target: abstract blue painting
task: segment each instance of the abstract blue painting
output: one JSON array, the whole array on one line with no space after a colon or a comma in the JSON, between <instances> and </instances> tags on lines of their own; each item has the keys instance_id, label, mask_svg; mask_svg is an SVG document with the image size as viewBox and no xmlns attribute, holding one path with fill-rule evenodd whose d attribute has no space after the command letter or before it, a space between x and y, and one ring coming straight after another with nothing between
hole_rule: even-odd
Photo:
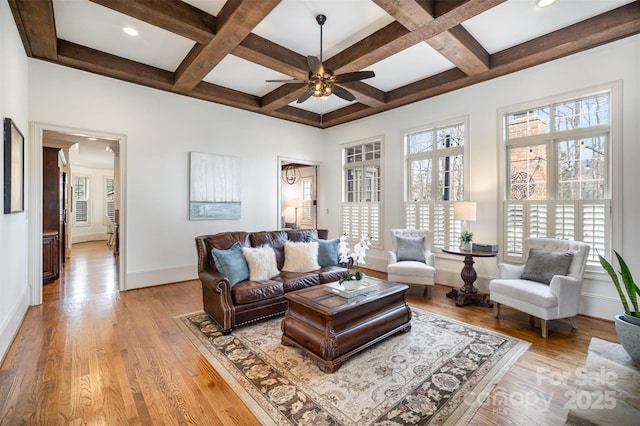
<instances>
[{"instance_id":1,"label":"abstract blue painting","mask_svg":"<svg viewBox=\"0 0 640 426\"><path fill-rule=\"evenodd\" d=\"M241 209L240 158L203 153L191 152L190 157L189 220L217 220L240 219L241 215Z\"/></svg>"}]
</instances>

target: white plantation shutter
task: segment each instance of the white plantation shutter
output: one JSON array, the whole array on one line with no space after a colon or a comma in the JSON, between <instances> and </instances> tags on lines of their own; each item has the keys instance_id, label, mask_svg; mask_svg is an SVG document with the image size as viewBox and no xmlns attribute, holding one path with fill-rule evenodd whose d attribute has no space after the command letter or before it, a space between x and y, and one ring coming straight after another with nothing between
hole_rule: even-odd
<instances>
[{"instance_id":1,"label":"white plantation shutter","mask_svg":"<svg viewBox=\"0 0 640 426\"><path fill-rule=\"evenodd\" d=\"M599 269L598 253L609 258L611 253L611 182L608 165L611 161L610 130L611 116L611 89L602 92L546 105L539 105L520 111L505 114L505 162L506 178L504 184L506 196L503 213L503 228L502 254L507 261L520 262L524 260L522 251L524 239L528 237L547 237L587 242L591 247L588 262L590 269Z\"/></svg>"},{"instance_id":2,"label":"white plantation shutter","mask_svg":"<svg viewBox=\"0 0 640 426\"><path fill-rule=\"evenodd\" d=\"M505 258L511 260L521 260L523 257L524 235L524 212L525 207L523 203L518 203L506 202L504 217L506 229L505 240Z\"/></svg>"},{"instance_id":3,"label":"white plantation shutter","mask_svg":"<svg viewBox=\"0 0 640 426\"><path fill-rule=\"evenodd\" d=\"M90 179L86 176L75 176L74 181L73 194L74 198L73 209L74 207L73 216L75 225L85 225L89 224L89 187Z\"/></svg>"},{"instance_id":4,"label":"white plantation shutter","mask_svg":"<svg viewBox=\"0 0 640 426\"><path fill-rule=\"evenodd\" d=\"M343 234L355 241L360 239L363 236L368 236L372 245L377 245L381 244L380 237L380 203L342 203Z\"/></svg>"}]
</instances>

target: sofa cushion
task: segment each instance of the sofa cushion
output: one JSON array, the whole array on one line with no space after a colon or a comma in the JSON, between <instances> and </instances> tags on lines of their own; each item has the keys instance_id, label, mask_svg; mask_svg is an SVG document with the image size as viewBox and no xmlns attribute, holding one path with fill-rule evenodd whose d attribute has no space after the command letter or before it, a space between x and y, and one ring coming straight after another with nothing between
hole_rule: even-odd
<instances>
[{"instance_id":1,"label":"sofa cushion","mask_svg":"<svg viewBox=\"0 0 640 426\"><path fill-rule=\"evenodd\" d=\"M273 298L284 294L283 286L282 282L273 280L259 281L251 281L247 280L240 283L233 287L232 292L234 303L239 304L245 304Z\"/></svg>"},{"instance_id":2,"label":"sofa cushion","mask_svg":"<svg viewBox=\"0 0 640 426\"><path fill-rule=\"evenodd\" d=\"M284 246L285 260L282 270L290 272L307 272L314 271L320 268L318 261L318 242L295 242L287 241Z\"/></svg>"},{"instance_id":3,"label":"sofa cushion","mask_svg":"<svg viewBox=\"0 0 640 426\"><path fill-rule=\"evenodd\" d=\"M286 231L262 231L258 232L250 233L251 246L258 247L265 245L269 246L274 250L275 254L277 269L281 270L284 264L284 245L289 239Z\"/></svg>"},{"instance_id":4,"label":"sofa cushion","mask_svg":"<svg viewBox=\"0 0 640 426\"><path fill-rule=\"evenodd\" d=\"M397 242L397 261L410 261L425 262L424 246L425 242L425 237L402 237L404 236L396 236Z\"/></svg>"},{"instance_id":5,"label":"sofa cushion","mask_svg":"<svg viewBox=\"0 0 640 426\"><path fill-rule=\"evenodd\" d=\"M232 286L242 281L249 279L249 269L242 251L242 245L236 241L229 249L225 250L214 248L211 251L217 270L228 278Z\"/></svg>"},{"instance_id":6,"label":"sofa cushion","mask_svg":"<svg viewBox=\"0 0 640 426\"><path fill-rule=\"evenodd\" d=\"M330 283L332 282L339 281L342 277L346 275L348 271L347 269L341 266L324 266L318 271L319 275L320 284Z\"/></svg>"},{"instance_id":7,"label":"sofa cushion","mask_svg":"<svg viewBox=\"0 0 640 426\"><path fill-rule=\"evenodd\" d=\"M529 254L520 278L524 280L529 280L543 283L549 285L554 275L567 275L573 258L573 253L567 252L553 252L545 250L530 249Z\"/></svg>"},{"instance_id":8,"label":"sofa cushion","mask_svg":"<svg viewBox=\"0 0 640 426\"><path fill-rule=\"evenodd\" d=\"M314 241L318 243L318 262L319 266L323 267L328 266L336 266L339 264L338 247L340 240L339 238L328 240L310 238L309 241Z\"/></svg>"},{"instance_id":9,"label":"sofa cushion","mask_svg":"<svg viewBox=\"0 0 640 426\"><path fill-rule=\"evenodd\" d=\"M276 264L275 254L274 250L269 246L265 245L258 247L244 247L242 250L249 268L249 279L252 281L263 281L278 275L279 271Z\"/></svg>"},{"instance_id":10,"label":"sofa cushion","mask_svg":"<svg viewBox=\"0 0 640 426\"><path fill-rule=\"evenodd\" d=\"M320 279L318 274L316 271L312 272L292 272L282 271L279 276L274 278L274 280L282 281L284 291L285 293L320 284Z\"/></svg>"}]
</instances>

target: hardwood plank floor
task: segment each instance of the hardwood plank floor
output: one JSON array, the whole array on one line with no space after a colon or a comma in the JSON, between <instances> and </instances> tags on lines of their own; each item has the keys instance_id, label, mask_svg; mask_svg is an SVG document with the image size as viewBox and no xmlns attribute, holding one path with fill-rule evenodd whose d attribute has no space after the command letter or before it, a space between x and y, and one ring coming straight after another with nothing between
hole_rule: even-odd
<instances>
[{"instance_id":1,"label":"hardwood plank floor","mask_svg":"<svg viewBox=\"0 0 640 426\"><path fill-rule=\"evenodd\" d=\"M76 244L60 278L44 287L42 305L29 308L22 325L0 367L0 425L34 424L75 424L148 425L152 424L255 425L258 421L177 327L173 316L202 309L200 281L191 281L124 292L118 292L116 260L104 242ZM532 342L532 346L507 373L491 393L471 421L475 425L559 425L565 422L572 392L578 379L576 369L583 367L591 336L617 342L613 322L581 316L578 319L579 330L572 330L568 321L551 321L548 339L541 339L539 325L531 329L527 314L503 307L500 319L494 318L492 310L478 306L457 307L445 295L449 287L435 285L431 299L423 298L420 289L411 290L408 298L410 305ZM385 274L367 270L370 275L384 278ZM481 396L470 395L468 402Z\"/></svg>"}]
</instances>

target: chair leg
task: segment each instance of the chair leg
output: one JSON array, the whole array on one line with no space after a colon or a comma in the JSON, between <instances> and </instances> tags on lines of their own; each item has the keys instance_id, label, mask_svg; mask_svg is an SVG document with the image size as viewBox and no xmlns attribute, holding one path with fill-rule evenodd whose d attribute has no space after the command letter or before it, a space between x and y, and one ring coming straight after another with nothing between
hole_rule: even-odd
<instances>
[{"instance_id":1,"label":"chair leg","mask_svg":"<svg viewBox=\"0 0 640 426\"><path fill-rule=\"evenodd\" d=\"M573 329L578 329L576 318L575 316L568 318L570 322Z\"/></svg>"},{"instance_id":2,"label":"chair leg","mask_svg":"<svg viewBox=\"0 0 640 426\"><path fill-rule=\"evenodd\" d=\"M495 318L499 318L500 315L501 305L500 303L496 303L496 305Z\"/></svg>"},{"instance_id":3,"label":"chair leg","mask_svg":"<svg viewBox=\"0 0 640 426\"><path fill-rule=\"evenodd\" d=\"M529 315L529 319L530 327L534 327L535 325L535 317L533 315Z\"/></svg>"},{"instance_id":4,"label":"chair leg","mask_svg":"<svg viewBox=\"0 0 640 426\"><path fill-rule=\"evenodd\" d=\"M429 285L425 286L423 287L425 287L423 292L423 296L430 298L431 298L431 286L427 286Z\"/></svg>"},{"instance_id":5,"label":"chair leg","mask_svg":"<svg viewBox=\"0 0 640 426\"><path fill-rule=\"evenodd\" d=\"M541 323L542 337L546 339L548 336L548 320L541 319Z\"/></svg>"}]
</instances>

